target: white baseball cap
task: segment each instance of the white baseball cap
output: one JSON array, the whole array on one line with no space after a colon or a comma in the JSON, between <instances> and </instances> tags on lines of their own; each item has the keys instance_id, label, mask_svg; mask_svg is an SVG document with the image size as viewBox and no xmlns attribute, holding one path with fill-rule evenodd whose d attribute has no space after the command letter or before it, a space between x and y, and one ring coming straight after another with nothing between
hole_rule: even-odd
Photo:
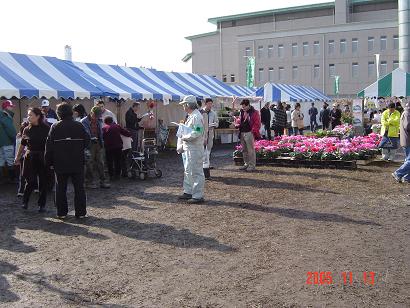
<instances>
[{"instance_id":1,"label":"white baseball cap","mask_svg":"<svg viewBox=\"0 0 410 308\"><path fill-rule=\"evenodd\" d=\"M42 101L41 106L42 107L49 107L50 104L48 100L46 99Z\"/></svg>"},{"instance_id":2,"label":"white baseball cap","mask_svg":"<svg viewBox=\"0 0 410 308\"><path fill-rule=\"evenodd\" d=\"M185 96L181 102L178 104L182 105L186 105L184 104L190 105L197 104L197 102L196 97L192 95L187 95L189 96Z\"/></svg>"}]
</instances>

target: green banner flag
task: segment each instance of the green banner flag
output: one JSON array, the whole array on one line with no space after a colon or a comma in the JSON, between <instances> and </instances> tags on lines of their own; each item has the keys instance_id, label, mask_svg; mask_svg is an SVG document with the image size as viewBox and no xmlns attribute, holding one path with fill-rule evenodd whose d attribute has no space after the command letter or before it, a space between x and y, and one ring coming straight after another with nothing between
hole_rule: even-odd
<instances>
[{"instance_id":1,"label":"green banner flag","mask_svg":"<svg viewBox=\"0 0 410 308\"><path fill-rule=\"evenodd\" d=\"M334 76L335 79L334 84L334 94L337 95L339 94L339 88L340 80L340 76Z\"/></svg>"},{"instance_id":2,"label":"green banner flag","mask_svg":"<svg viewBox=\"0 0 410 308\"><path fill-rule=\"evenodd\" d=\"M255 57L247 57L247 64L246 77L247 87L251 88L255 86Z\"/></svg>"}]
</instances>

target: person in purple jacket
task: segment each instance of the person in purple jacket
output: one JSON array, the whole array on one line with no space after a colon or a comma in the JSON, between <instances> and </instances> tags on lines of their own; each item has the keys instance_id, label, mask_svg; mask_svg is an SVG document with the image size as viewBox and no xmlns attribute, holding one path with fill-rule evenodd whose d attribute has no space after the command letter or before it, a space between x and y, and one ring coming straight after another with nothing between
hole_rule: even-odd
<instances>
[{"instance_id":1,"label":"person in purple jacket","mask_svg":"<svg viewBox=\"0 0 410 308\"><path fill-rule=\"evenodd\" d=\"M117 180L120 178L121 170L121 162L123 143L121 136L131 137L131 133L123 128L119 125L115 123L112 117L109 116L104 119L103 134L104 144L109 175L112 180Z\"/></svg>"}]
</instances>

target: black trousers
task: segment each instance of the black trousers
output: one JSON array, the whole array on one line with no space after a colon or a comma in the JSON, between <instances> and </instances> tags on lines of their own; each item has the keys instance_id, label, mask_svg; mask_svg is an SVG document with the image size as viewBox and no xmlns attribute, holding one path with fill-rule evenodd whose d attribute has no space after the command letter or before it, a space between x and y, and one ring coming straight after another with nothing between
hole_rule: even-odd
<instances>
[{"instance_id":1,"label":"black trousers","mask_svg":"<svg viewBox=\"0 0 410 308\"><path fill-rule=\"evenodd\" d=\"M121 175L121 166L122 150L123 149L120 148L116 149L109 149L111 150L106 149L106 156L108 171L110 177L117 176Z\"/></svg>"},{"instance_id":2,"label":"black trousers","mask_svg":"<svg viewBox=\"0 0 410 308\"><path fill-rule=\"evenodd\" d=\"M266 136L267 140L271 140L272 139L271 134L271 130L270 123L268 124L264 124L264 125L266 132Z\"/></svg>"},{"instance_id":3,"label":"black trousers","mask_svg":"<svg viewBox=\"0 0 410 308\"><path fill-rule=\"evenodd\" d=\"M130 158L129 157L131 149L126 149L128 150L123 150L121 156L121 173L123 177L128 177L129 162Z\"/></svg>"},{"instance_id":4,"label":"black trousers","mask_svg":"<svg viewBox=\"0 0 410 308\"><path fill-rule=\"evenodd\" d=\"M278 136L283 136L284 134L284 127L282 127L276 126L275 129L275 134L276 138Z\"/></svg>"},{"instance_id":5,"label":"black trousers","mask_svg":"<svg viewBox=\"0 0 410 308\"><path fill-rule=\"evenodd\" d=\"M67 188L68 180L70 177L74 187L74 200L75 216L85 216L87 212L86 211L86 196L84 186L84 171L79 173L65 174L56 174L56 191L55 196L57 211L57 216L66 216L68 212L67 193Z\"/></svg>"},{"instance_id":6,"label":"black trousers","mask_svg":"<svg viewBox=\"0 0 410 308\"><path fill-rule=\"evenodd\" d=\"M28 204L31 195L34 190L38 188L39 192L38 207L44 207L46 203L47 197L47 191L49 179L49 172L47 171L41 156L36 155L32 155L25 158L23 164L23 168L22 172L25 179L25 184L23 196L23 204Z\"/></svg>"}]
</instances>

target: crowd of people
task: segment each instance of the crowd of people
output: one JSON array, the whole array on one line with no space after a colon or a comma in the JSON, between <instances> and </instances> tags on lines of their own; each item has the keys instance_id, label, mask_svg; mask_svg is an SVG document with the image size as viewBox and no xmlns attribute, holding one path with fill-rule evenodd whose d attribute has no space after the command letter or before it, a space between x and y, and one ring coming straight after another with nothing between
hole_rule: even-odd
<instances>
[{"instance_id":1,"label":"crowd of people","mask_svg":"<svg viewBox=\"0 0 410 308\"><path fill-rule=\"evenodd\" d=\"M304 120L305 116L301 109L301 103L296 103L293 110L289 104L280 102L276 103L266 102L264 106L261 109L260 114L262 126L261 132L264 139L271 140L273 136L292 135L304 135L305 124ZM334 103L332 109L329 109L329 105L326 101L319 112L314 103L311 103L311 107L308 111L311 132L315 132L319 127L318 120L322 123L321 128L325 130L333 129L337 126L342 124L342 115L343 113L338 103Z\"/></svg>"},{"instance_id":2,"label":"crowd of people","mask_svg":"<svg viewBox=\"0 0 410 308\"><path fill-rule=\"evenodd\" d=\"M11 101L7 100L2 103L0 117L0 166L12 182L16 177L15 166L20 166L18 196L22 197L22 207L27 210L32 193L38 191L38 202L39 212L44 212L49 191L55 186L55 202L58 218L66 218L68 211L66 191L69 178L73 182L75 196L74 200L75 216L81 218L87 214L85 189L110 188L110 182L118 180L121 176L128 177L129 153L141 151L143 135L143 129L140 125L141 120L150 113L140 115L140 103L134 101L125 115L125 128L120 126L114 113L105 108L104 100L97 101L88 115L83 105L79 104L72 106L67 103L58 104L56 111L52 110L48 101L43 99L39 107L30 107L25 120L17 133L13 123L14 107ZM205 179L211 179L210 154L212 150L216 129L219 123L217 114L213 109L213 99L205 99L204 105L193 96L188 96L180 103L187 114L177 133L178 140L177 151L182 157L184 169L183 192L179 199L192 203L200 203L204 201L204 193ZM239 131L240 142L242 146L244 164L240 169L249 172L255 171L256 165L255 140L288 134L304 135L304 115L301 110L301 106L298 102L291 112L290 105L279 103L277 105L266 103L259 113L250 103L249 99L243 99L240 104L241 108L238 116L234 118L234 125ZM410 182L410 107L408 103L401 114L392 102L380 116L382 140L380 144L383 160L393 160L400 143L405 148L406 158L404 164L392 176L399 182ZM308 112L311 132L318 128L317 116L322 124L323 129L333 128L341 124L342 112L336 103L330 111L326 102L319 113L313 102ZM105 166L109 170L106 177Z\"/></svg>"},{"instance_id":3,"label":"crowd of people","mask_svg":"<svg viewBox=\"0 0 410 308\"><path fill-rule=\"evenodd\" d=\"M143 128L138 124L144 117L152 114L140 115L140 102L133 103L126 115L126 128L121 127L117 122L115 114L106 108L103 100L97 101L88 115L84 106L80 104L71 106L67 103L58 104L56 112L50 108L49 100L42 100L38 107L30 107L24 120L17 133L13 123L14 111L14 105L9 99L2 103L0 115L0 166L3 174L7 175L9 183L18 183L18 190L17 195L22 198L22 208L27 209L33 192L38 192L38 198L37 202L40 212L44 212L48 193L55 187L55 204L57 208L57 217L64 218L67 214L67 199L66 195L67 183L70 177L74 187L75 197L75 215L80 218L86 215L86 206L85 187L90 189L103 188L110 188L110 181L117 181L121 176L128 177L129 154L131 150L141 151L142 136L140 132ZM106 177L105 168L109 169Z\"/></svg>"}]
</instances>

